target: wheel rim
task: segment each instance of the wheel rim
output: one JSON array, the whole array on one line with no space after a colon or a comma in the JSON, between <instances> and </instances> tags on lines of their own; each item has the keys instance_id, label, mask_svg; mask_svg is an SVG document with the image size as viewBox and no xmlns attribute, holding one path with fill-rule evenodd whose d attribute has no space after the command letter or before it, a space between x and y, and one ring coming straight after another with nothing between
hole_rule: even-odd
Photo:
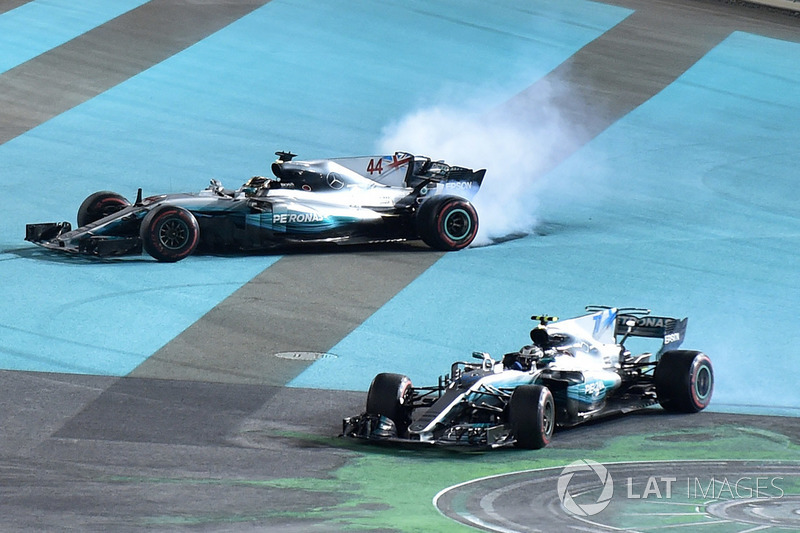
<instances>
[{"instance_id":1,"label":"wheel rim","mask_svg":"<svg viewBox=\"0 0 800 533\"><path fill-rule=\"evenodd\" d=\"M697 398L702 401L706 399L710 393L712 380L711 372L708 366L702 365L698 370L695 381L695 385L694 387Z\"/></svg>"},{"instance_id":2,"label":"wheel rim","mask_svg":"<svg viewBox=\"0 0 800 533\"><path fill-rule=\"evenodd\" d=\"M542 427L544 435L548 436L552 434L554 422L554 405L552 401L546 401L543 409L542 416Z\"/></svg>"},{"instance_id":3,"label":"wheel rim","mask_svg":"<svg viewBox=\"0 0 800 533\"><path fill-rule=\"evenodd\" d=\"M183 220L177 219L171 219L164 222L159 229L159 240L164 247L174 250L185 246L189 238L189 229L187 224Z\"/></svg>"},{"instance_id":4,"label":"wheel rim","mask_svg":"<svg viewBox=\"0 0 800 533\"><path fill-rule=\"evenodd\" d=\"M449 212L444 222L444 229L446 236L455 241L463 240L465 238L469 235L472 229L472 221L468 212L463 209L457 209Z\"/></svg>"}]
</instances>

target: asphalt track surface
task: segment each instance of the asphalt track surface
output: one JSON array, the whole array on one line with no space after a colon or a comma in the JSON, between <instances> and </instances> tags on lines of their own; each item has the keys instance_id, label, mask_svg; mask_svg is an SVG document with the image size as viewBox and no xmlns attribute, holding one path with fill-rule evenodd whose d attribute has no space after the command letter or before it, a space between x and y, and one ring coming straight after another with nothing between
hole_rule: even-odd
<instances>
[{"instance_id":1,"label":"asphalt track surface","mask_svg":"<svg viewBox=\"0 0 800 533\"><path fill-rule=\"evenodd\" d=\"M608 524L576 523L554 504L555 480L563 465L591 454L601 461L650 460L667 458L780 462L797 459L800 436L795 419L705 412L689 418L649 413L559 433L552 447L537 454L515 451L486 454L416 453L364 447L337 439L341 417L360 411L364 393L286 386L314 361L273 357L284 352L326 353L443 257L413 243L376 249L322 250L283 255L123 376L17 370L0 371L0 457L0 527L4 530L198 530L202 531L297 530L463 530L461 525L436 513L430 498L443 488L482 476L548 466L546 501L547 530L604 529ZM735 30L793 42L800 40L798 18L771 10L710 1L613 2L634 12L574 53L546 76L500 105L501 111L525 109L557 80L571 89L570 98L555 102L565 118L582 126L574 143L551 155L541 172L547 172L674 81ZM8 143L185 49L265 4L261 2L200 2L169 0L148 2L0 75L0 143ZM687 478L752 473L753 466L713 462L677 470ZM630 469L637 477L664 472L648 463L645 468L630 464L612 469L614 477ZM514 500L505 503L529 510L519 520L539 520L539 507ZM588 123L582 102L594 101L596 111ZM796 522L765 524L766 528L798 529ZM25 3L0 1L0 14ZM740 510L716 507L716 516ZM796 480L786 486L787 493L797 494ZM741 530L759 526L743 520ZM638 437L648 436L640 449Z\"/></svg>"}]
</instances>

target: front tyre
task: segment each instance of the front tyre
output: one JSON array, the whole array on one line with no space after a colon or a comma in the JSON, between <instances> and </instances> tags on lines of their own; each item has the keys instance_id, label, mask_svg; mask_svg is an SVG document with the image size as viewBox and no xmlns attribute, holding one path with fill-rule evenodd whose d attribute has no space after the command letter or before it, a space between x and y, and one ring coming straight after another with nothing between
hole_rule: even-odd
<instances>
[{"instance_id":1,"label":"front tyre","mask_svg":"<svg viewBox=\"0 0 800 533\"><path fill-rule=\"evenodd\" d=\"M428 246L441 251L453 251L465 248L474 240L478 229L478 216L474 206L467 200L459 197L438 195L424 201L419 207L416 216L416 227L418 235Z\"/></svg>"},{"instance_id":2,"label":"front tyre","mask_svg":"<svg viewBox=\"0 0 800 533\"><path fill-rule=\"evenodd\" d=\"M190 255L195 249L199 241L199 225L193 214L189 211L181 207L169 205L162 205L149 212L144 218L140 227L140 235L144 250L155 259L162 262L176 262Z\"/></svg>"},{"instance_id":3,"label":"front tyre","mask_svg":"<svg viewBox=\"0 0 800 533\"><path fill-rule=\"evenodd\" d=\"M694 413L706 408L711 399L714 381L712 364L708 356L698 351L676 350L665 352L661 357L656 367L654 378L658 400L662 407L669 411L688 413Z\"/></svg>"},{"instance_id":4,"label":"front tyre","mask_svg":"<svg viewBox=\"0 0 800 533\"><path fill-rule=\"evenodd\" d=\"M366 413L374 415L380 415L391 419L395 426L398 436L403 436L411 422L411 408L410 404L413 393L411 380L406 376L400 374L386 373L380 373L373 380L368 390L366 406Z\"/></svg>"},{"instance_id":5,"label":"front tyre","mask_svg":"<svg viewBox=\"0 0 800 533\"><path fill-rule=\"evenodd\" d=\"M516 446L527 449L541 449L550 443L555 426L555 403L551 392L547 387L539 385L523 385L514 389L509 402L509 419Z\"/></svg>"},{"instance_id":6,"label":"front tyre","mask_svg":"<svg viewBox=\"0 0 800 533\"><path fill-rule=\"evenodd\" d=\"M129 201L124 197L117 193L109 191L99 191L87 197L80 206L78 211L77 218L78 228L92 223L131 205Z\"/></svg>"}]
</instances>

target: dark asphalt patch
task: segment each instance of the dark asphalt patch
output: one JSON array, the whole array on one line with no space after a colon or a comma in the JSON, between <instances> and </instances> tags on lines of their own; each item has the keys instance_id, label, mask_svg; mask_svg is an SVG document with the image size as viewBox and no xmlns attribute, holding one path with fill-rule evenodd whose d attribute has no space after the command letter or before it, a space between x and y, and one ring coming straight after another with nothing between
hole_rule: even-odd
<instances>
[{"instance_id":1,"label":"dark asphalt patch","mask_svg":"<svg viewBox=\"0 0 800 533\"><path fill-rule=\"evenodd\" d=\"M200 445L217 443L222 444L238 423L262 407L278 391L273 387L237 384L201 383L181 381L134 378L121 378L102 392L100 396L58 430L53 436L57 438L74 438L118 441Z\"/></svg>"}]
</instances>

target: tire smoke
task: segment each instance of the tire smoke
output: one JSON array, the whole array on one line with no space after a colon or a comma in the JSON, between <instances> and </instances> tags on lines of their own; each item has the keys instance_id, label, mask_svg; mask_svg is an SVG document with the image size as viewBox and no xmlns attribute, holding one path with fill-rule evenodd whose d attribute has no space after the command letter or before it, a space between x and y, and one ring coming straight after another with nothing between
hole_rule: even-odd
<instances>
[{"instance_id":1,"label":"tire smoke","mask_svg":"<svg viewBox=\"0 0 800 533\"><path fill-rule=\"evenodd\" d=\"M476 169L487 168L487 173L481 189L472 200L479 214L480 230L472 246L480 246L525 235L535 231L538 221L538 197L543 176L582 143L579 130L565 119L555 99L564 99L564 90L555 91L551 83L542 81L498 107L486 112L486 97L480 102L461 106L439 105L416 110L384 129L379 148L382 154L402 150L443 160L447 163Z\"/></svg>"}]
</instances>

